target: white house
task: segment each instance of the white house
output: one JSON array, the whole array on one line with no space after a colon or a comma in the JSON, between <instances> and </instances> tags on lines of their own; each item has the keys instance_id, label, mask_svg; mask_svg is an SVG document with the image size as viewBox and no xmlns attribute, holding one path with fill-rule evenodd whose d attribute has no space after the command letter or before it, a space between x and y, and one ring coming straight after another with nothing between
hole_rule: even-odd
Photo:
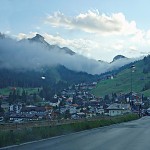
<instances>
[{"instance_id":1,"label":"white house","mask_svg":"<svg viewBox=\"0 0 150 150\"><path fill-rule=\"evenodd\" d=\"M96 108L96 113L99 114L104 114L104 109L102 108Z\"/></svg>"},{"instance_id":2,"label":"white house","mask_svg":"<svg viewBox=\"0 0 150 150\"><path fill-rule=\"evenodd\" d=\"M2 102L1 107L2 108L3 108L5 112L9 112L9 103L5 102Z\"/></svg>"},{"instance_id":3,"label":"white house","mask_svg":"<svg viewBox=\"0 0 150 150\"><path fill-rule=\"evenodd\" d=\"M123 104L113 103L115 104L111 104L107 109L109 111L108 115L109 113L109 116L113 116L122 115L126 113L130 113L131 111L131 109L130 104Z\"/></svg>"},{"instance_id":4,"label":"white house","mask_svg":"<svg viewBox=\"0 0 150 150\"><path fill-rule=\"evenodd\" d=\"M60 99L54 99L50 101L49 104L51 106L56 107L57 106L58 107L60 103Z\"/></svg>"},{"instance_id":5,"label":"white house","mask_svg":"<svg viewBox=\"0 0 150 150\"><path fill-rule=\"evenodd\" d=\"M20 113L22 108L22 104L13 104L9 106L9 111L11 112Z\"/></svg>"}]
</instances>

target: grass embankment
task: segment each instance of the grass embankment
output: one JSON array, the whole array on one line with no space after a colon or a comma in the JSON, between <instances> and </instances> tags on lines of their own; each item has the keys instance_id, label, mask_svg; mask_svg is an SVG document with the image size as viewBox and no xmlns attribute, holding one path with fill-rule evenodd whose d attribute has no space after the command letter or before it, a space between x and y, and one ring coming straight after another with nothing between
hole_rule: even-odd
<instances>
[{"instance_id":1,"label":"grass embankment","mask_svg":"<svg viewBox=\"0 0 150 150\"><path fill-rule=\"evenodd\" d=\"M106 126L113 124L129 121L133 120L138 119L138 116L134 114L130 114L122 116L121 116L109 118L104 118L94 121L86 121L73 123L50 127L51 126L43 127L36 127L24 129L16 130L4 131L0 131L0 147L4 147L5 146L18 144L26 142L38 140L56 136L71 133L81 131L94 128Z\"/></svg>"}]
</instances>

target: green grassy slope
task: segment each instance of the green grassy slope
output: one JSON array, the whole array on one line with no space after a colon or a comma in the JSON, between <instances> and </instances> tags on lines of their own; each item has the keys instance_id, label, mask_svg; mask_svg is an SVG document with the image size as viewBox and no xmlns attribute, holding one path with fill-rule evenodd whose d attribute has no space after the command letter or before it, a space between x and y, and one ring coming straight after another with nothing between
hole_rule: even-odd
<instances>
[{"instance_id":1,"label":"green grassy slope","mask_svg":"<svg viewBox=\"0 0 150 150\"><path fill-rule=\"evenodd\" d=\"M99 82L97 86L92 91L93 94L97 96L103 96L107 94L110 94L114 92L116 93L125 92L123 93L130 92L131 90L131 69L129 68L122 71L113 79L104 80ZM144 62L142 61L140 61L135 63L135 72L132 73L132 81L133 85L132 88L134 92L137 92L142 93L146 96L150 96L150 90L144 91L142 91L143 88L146 82L147 84L149 80L150 82L150 73L146 74L143 73Z\"/></svg>"},{"instance_id":2,"label":"green grassy slope","mask_svg":"<svg viewBox=\"0 0 150 150\"><path fill-rule=\"evenodd\" d=\"M41 90L41 87L37 88L25 88L17 87L16 89L20 91L21 94L23 90L23 89L29 94L38 93L38 89ZM9 95L10 92L12 92L12 88L10 87L6 87L8 88L0 88L0 95Z\"/></svg>"}]
</instances>

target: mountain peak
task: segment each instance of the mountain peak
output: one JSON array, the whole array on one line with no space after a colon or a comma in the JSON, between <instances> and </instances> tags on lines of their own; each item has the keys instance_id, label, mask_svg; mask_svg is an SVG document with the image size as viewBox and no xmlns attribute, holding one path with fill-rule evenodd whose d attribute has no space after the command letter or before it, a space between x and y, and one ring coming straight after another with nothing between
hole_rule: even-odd
<instances>
[{"instance_id":1,"label":"mountain peak","mask_svg":"<svg viewBox=\"0 0 150 150\"><path fill-rule=\"evenodd\" d=\"M57 49L57 50L65 52L67 54L73 55L76 53L74 52L70 49L66 47L61 48L57 45L51 45L47 42L45 40L43 36L39 34L36 34L36 36L32 38L27 39L32 42L36 42L42 44L42 46L43 46L50 50L54 50Z\"/></svg>"},{"instance_id":2,"label":"mountain peak","mask_svg":"<svg viewBox=\"0 0 150 150\"><path fill-rule=\"evenodd\" d=\"M40 42L44 43L43 42L45 41L43 36L39 35L41 34L35 34L37 35L29 40Z\"/></svg>"},{"instance_id":3,"label":"mountain peak","mask_svg":"<svg viewBox=\"0 0 150 150\"><path fill-rule=\"evenodd\" d=\"M122 55L118 55L113 58L113 62L117 60L126 58L126 57Z\"/></svg>"}]
</instances>

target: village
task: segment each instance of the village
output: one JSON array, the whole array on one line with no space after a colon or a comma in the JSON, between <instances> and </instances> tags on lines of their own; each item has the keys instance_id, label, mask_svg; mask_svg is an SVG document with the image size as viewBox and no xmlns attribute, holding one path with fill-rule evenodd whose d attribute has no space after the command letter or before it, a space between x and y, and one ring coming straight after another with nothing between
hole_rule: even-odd
<instances>
[{"instance_id":1,"label":"village","mask_svg":"<svg viewBox=\"0 0 150 150\"><path fill-rule=\"evenodd\" d=\"M133 112L138 113L142 111L142 105L144 105L145 104L142 102L142 98L141 94L140 96L136 93L132 93L132 97L131 98L131 93L126 93L128 94L120 93L118 96L116 93L112 93L111 96L107 95L104 97L95 97L92 93L91 95L90 90L94 88L97 84L97 82L94 82L89 84L85 83L70 86L66 89L65 89L59 94L55 94L51 100L46 100L43 97L41 102L40 100L40 106L39 103L34 105L29 105L25 103L19 102L13 104L9 104L7 101L8 96L1 96L1 107L4 111L3 115L1 112L0 121L3 122L7 122L18 123L31 121L46 120L60 120L67 119L67 120L71 119L75 120L85 118L91 118L99 116L116 116L125 114Z\"/></svg>"}]
</instances>

